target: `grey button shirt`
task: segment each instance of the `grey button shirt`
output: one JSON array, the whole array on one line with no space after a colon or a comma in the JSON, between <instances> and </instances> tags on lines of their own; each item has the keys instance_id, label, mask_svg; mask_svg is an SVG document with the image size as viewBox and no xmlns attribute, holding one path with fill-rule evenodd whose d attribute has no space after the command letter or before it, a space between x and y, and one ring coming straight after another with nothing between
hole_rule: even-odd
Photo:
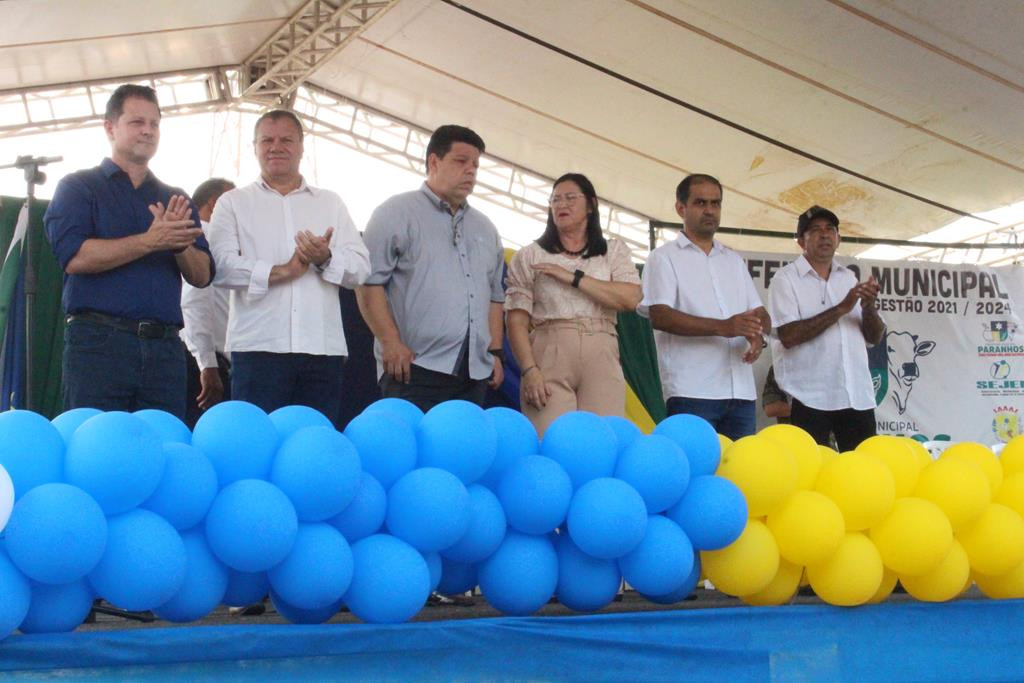
<instances>
[{"instance_id":1,"label":"grey button shirt","mask_svg":"<svg viewBox=\"0 0 1024 683\"><path fill-rule=\"evenodd\" d=\"M420 189L391 197L374 211L364 233L364 241L370 253L371 272L366 285L384 285L391 312L403 341L415 354L414 364L433 371L455 374L463 342L469 335L469 372L472 379L486 379L493 371L493 359L487 352L491 342L489 323L490 304L504 302L503 279L504 252L497 230L487 217L465 203L452 215L449 204L435 195L424 182ZM375 341L379 375L382 371L380 343Z\"/></svg>"}]
</instances>

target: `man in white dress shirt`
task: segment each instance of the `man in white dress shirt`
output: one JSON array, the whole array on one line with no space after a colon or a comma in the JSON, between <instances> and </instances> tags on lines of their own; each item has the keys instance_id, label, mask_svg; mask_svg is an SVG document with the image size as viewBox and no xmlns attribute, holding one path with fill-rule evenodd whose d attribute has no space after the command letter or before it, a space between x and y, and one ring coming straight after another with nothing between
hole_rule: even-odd
<instances>
[{"instance_id":1,"label":"man in white dress shirt","mask_svg":"<svg viewBox=\"0 0 1024 683\"><path fill-rule=\"evenodd\" d=\"M718 180L707 174L694 174L682 179L676 190L676 211L684 222L684 229L677 239L652 251L643 272L643 298L637 312L650 318L658 352L659 366L668 415L687 413L705 418L719 433L734 440L755 433L755 410L756 391L752 367L766 343L764 335L770 331L771 320L757 294L743 258L714 239L721 218L722 186Z\"/></svg>"},{"instance_id":2,"label":"man in white dress shirt","mask_svg":"<svg viewBox=\"0 0 1024 683\"><path fill-rule=\"evenodd\" d=\"M224 352L229 308L229 290L216 287L196 288L183 281L181 299L181 306L184 323L181 336L189 352L187 359L187 391L185 421L191 430L203 412L222 400L230 399L229 376L229 362ZM225 192L235 188L234 183L223 178L211 178L200 184L191 198L198 208L203 232L209 234L209 222L218 199Z\"/></svg>"},{"instance_id":3,"label":"man in white dress shirt","mask_svg":"<svg viewBox=\"0 0 1024 683\"><path fill-rule=\"evenodd\" d=\"M829 432L834 433L839 451L853 450L860 442L876 433L874 391L869 368L866 344L874 345L881 341L886 327L875 306L880 287L873 277L862 283L850 269L833 259L839 243L839 220L833 211L814 205L799 217L796 238L804 253L775 274L769 288L771 312L777 326L777 338L772 340L773 365L778 385L792 397L791 421L806 431L820 444L829 445Z\"/></svg>"},{"instance_id":4,"label":"man in white dress shirt","mask_svg":"<svg viewBox=\"0 0 1024 683\"><path fill-rule=\"evenodd\" d=\"M338 287L354 288L364 282L369 272L369 255L341 198L333 192L309 186L298 171L303 152L303 129L294 112L277 109L263 114L256 123L254 145L262 176L254 183L222 195L211 220L211 246L219 268L215 285L232 289L227 341L232 363L232 398L252 402L268 412L287 405L305 405L316 409L336 423L342 394L342 371L347 348L342 327Z\"/></svg>"}]
</instances>

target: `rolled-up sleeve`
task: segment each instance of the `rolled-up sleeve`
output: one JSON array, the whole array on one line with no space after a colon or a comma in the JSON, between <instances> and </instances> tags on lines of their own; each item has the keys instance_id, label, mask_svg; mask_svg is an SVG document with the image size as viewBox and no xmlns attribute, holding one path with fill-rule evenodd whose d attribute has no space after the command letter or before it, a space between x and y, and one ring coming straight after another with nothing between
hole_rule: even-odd
<instances>
[{"instance_id":1,"label":"rolled-up sleeve","mask_svg":"<svg viewBox=\"0 0 1024 683\"><path fill-rule=\"evenodd\" d=\"M369 255L370 273L364 282L368 285L386 285L391 279L405 246L406 223L401 214L385 203L374 210L368 223L363 239Z\"/></svg>"},{"instance_id":2,"label":"rolled-up sleeve","mask_svg":"<svg viewBox=\"0 0 1024 683\"><path fill-rule=\"evenodd\" d=\"M525 246L514 255L508 268L507 281L507 287L505 293L505 311L517 309L523 310L532 315L534 298L533 291L535 274L531 267L530 248Z\"/></svg>"},{"instance_id":3,"label":"rolled-up sleeve","mask_svg":"<svg viewBox=\"0 0 1024 683\"><path fill-rule=\"evenodd\" d=\"M215 286L246 290L248 298L258 298L264 296L269 288L269 277L273 264L264 261L243 257L241 253L237 212L231 193L224 193L217 202L210 222L209 237L211 251L216 267Z\"/></svg>"},{"instance_id":4,"label":"rolled-up sleeve","mask_svg":"<svg viewBox=\"0 0 1024 683\"><path fill-rule=\"evenodd\" d=\"M330 244L331 261L321 274L322 279L330 283L352 289L364 283L370 273L370 260L368 250L358 232L344 203L339 198L336 212L335 227Z\"/></svg>"},{"instance_id":5,"label":"rolled-up sleeve","mask_svg":"<svg viewBox=\"0 0 1024 683\"><path fill-rule=\"evenodd\" d=\"M787 275L776 274L772 279L769 288L770 317L776 330L783 325L802 319L795 288Z\"/></svg>"},{"instance_id":6,"label":"rolled-up sleeve","mask_svg":"<svg viewBox=\"0 0 1024 683\"><path fill-rule=\"evenodd\" d=\"M92 204L94 195L89 192L81 180L69 175L60 181L44 217L45 231L54 253L62 269L66 269L68 264L76 255L86 240L95 237Z\"/></svg>"}]
</instances>

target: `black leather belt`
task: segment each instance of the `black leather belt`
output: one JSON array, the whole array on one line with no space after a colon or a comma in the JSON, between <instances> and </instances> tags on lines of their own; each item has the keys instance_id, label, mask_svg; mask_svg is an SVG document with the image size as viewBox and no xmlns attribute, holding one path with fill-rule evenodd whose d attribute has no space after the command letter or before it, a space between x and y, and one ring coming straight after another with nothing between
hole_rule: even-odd
<instances>
[{"instance_id":1,"label":"black leather belt","mask_svg":"<svg viewBox=\"0 0 1024 683\"><path fill-rule=\"evenodd\" d=\"M88 311L67 315L66 322L70 323L74 321L85 321L102 325L130 333L142 339L167 339L177 337L180 331L180 326L166 324L154 321L144 320L135 320L94 312Z\"/></svg>"}]
</instances>

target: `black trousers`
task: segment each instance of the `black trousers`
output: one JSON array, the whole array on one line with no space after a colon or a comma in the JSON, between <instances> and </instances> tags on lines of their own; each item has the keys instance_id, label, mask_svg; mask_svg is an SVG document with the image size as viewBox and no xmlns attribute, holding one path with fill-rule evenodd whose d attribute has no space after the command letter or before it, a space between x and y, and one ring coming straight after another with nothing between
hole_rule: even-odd
<instances>
[{"instance_id":1,"label":"black trousers","mask_svg":"<svg viewBox=\"0 0 1024 683\"><path fill-rule=\"evenodd\" d=\"M379 384L383 396L408 400L425 412L443 401L461 399L483 406L486 397L488 380L473 380L465 373L454 375L429 370L413 364L411 368L411 381L407 384L398 381L385 372L380 379Z\"/></svg>"},{"instance_id":2,"label":"black trousers","mask_svg":"<svg viewBox=\"0 0 1024 683\"><path fill-rule=\"evenodd\" d=\"M793 397L791 412L792 424L808 432L818 444L830 446L829 434L834 434L839 452L854 450L861 442L876 434L876 423L873 409L864 410L846 409L831 411L818 410L805 405Z\"/></svg>"}]
</instances>

